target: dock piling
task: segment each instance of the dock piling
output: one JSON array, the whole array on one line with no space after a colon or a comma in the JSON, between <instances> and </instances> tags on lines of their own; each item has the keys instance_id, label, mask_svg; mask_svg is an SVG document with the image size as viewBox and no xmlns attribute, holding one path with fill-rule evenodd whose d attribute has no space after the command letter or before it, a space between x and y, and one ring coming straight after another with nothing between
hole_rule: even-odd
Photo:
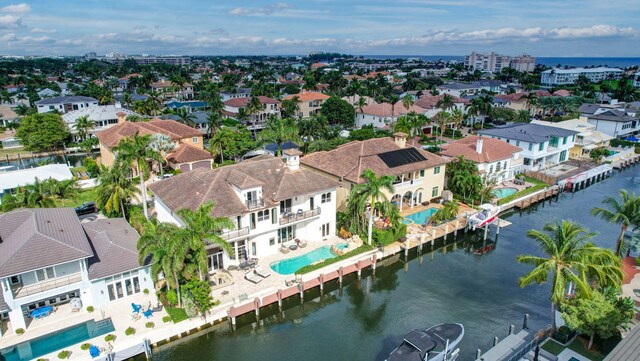
<instances>
[{"instance_id":1,"label":"dock piling","mask_svg":"<svg viewBox=\"0 0 640 361\"><path fill-rule=\"evenodd\" d=\"M496 335L496 337L494 337L493 344L494 348L498 343L499 339Z\"/></svg>"},{"instance_id":2,"label":"dock piling","mask_svg":"<svg viewBox=\"0 0 640 361\"><path fill-rule=\"evenodd\" d=\"M528 328L528 326L529 314L525 314L524 317L523 326L523 330L529 329Z\"/></svg>"},{"instance_id":3,"label":"dock piling","mask_svg":"<svg viewBox=\"0 0 640 361\"><path fill-rule=\"evenodd\" d=\"M514 325L510 325L509 329L509 333L507 334L511 335L513 334L515 327Z\"/></svg>"}]
</instances>

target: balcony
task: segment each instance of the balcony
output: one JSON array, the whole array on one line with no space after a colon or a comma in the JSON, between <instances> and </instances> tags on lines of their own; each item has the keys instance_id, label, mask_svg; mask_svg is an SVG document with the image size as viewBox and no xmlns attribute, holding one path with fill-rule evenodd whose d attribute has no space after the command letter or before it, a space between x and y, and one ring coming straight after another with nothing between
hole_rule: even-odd
<instances>
[{"instance_id":1,"label":"balcony","mask_svg":"<svg viewBox=\"0 0 640 361\"><path fill-rule=\"evenodd\" d=\"M417 183L421 179L409 179L411 180L406 180L406 181L393 184L394 189L401 189L403 188L412 186Z\"/></svg>"},{"instance_id":2,"label":"balcony","mask_svg":"<svg viewBox=\"0 0 640 361\"><path fill-rule=\"evenodd\" d=\"M249 210L253 209L260 208L264 207L264 201L262 197L259 198L254 200L245 200L245 203L247 207Z\"/></svg>"},{"instance_id":3,"label":"balcony","mask_svg":"<svg viewBox=\"0 0 640 361\"><path fill-rule=\"evenodd\" d=\"M249 233L249 227L244 227L242 228L221 233L220 236L221 238L227 241L244 236L248 235Z\"/></svg>"},{"instance_id":4,"label":"balcony","mask_svg":"<svg viewBox=\"0 0 640 361\"><path fill-rule=\"evenodd\" d=\"M71 275L60 277L36 283L31 285L25 286L18 284L12 286L13 294L16 299L29 296L51 290L61 287L80 282L82 281L81 273L76 273Z\"/></svg>"},{"instance_id":5,"label":"balcony","mask_svg":"<svg viewBox=\"0 0 640 361\"><path fill-rule=\"evenodd\" d=\"M317 207L316 209L305 211L299 211L296 213L288 212L283 214L283 215L280 219L280 225L284 225L311 218L317 216L319 216L321 212L321 208Z\"/></svg>"}]
</instances>

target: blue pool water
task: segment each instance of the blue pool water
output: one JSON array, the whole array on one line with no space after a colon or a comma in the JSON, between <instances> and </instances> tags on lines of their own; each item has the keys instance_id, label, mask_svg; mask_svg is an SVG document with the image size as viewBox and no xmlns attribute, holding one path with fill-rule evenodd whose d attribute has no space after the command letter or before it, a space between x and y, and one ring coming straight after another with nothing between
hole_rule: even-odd
<instances>
[{"instance_id":1,"label":"blue pool water","mask_svg":"<svg viewBox=\"0 0 640 361\"><path fill-rule=\"evenodd\" d=\"M336 257L336 255L331 252L331 246L324 246L315 250L296 257L275 262L270 265L271 269L279 274L288 275L294 273L301 268L317 261Z\"/></svg>"},{"instance_id":2,"label":"blue pool water","mask_svg":"<svg viewBox=\"0 0 640 361\"><path fill-rule=\"evenodd\" d=\"M517 189L515 188L497 188L492 191L493 194L500 199L514 194L517 193Z\"/></svg>"},{"instance_id":3,"label":"blue pool water","mask_svg":"<svg viewBox=\"0 0 640 361\"><path fill-rule=\"evenodd\" d=\"M413 220L415 224L421 225L427 222L427 221L437 210L437 208L429 208L422 211L408 215L401 221L406 224L411 224Z\"/></svg>"},{"instance_id":4,"label":"blue pool water","mask_svg":"<svg viewBox=\"0 0 640 361\"><path fill-rule=\"evenodd\" d=\"M349 247L348 243L340 243L336 245L336 249L340 250L344 250L348 248Z\"/></svg>"},{"instance_id":5,"label":"blue pool water","mask_svg":"<svg viewBox=\"0 0 640 361\"><path fill-rule=\"evenodd\" d=\"M56 332L27 341L5 349L0 350L0 360L7 361L25 361L35 359L39 357L65 348L72 345L83 342L89 339L109 333L115 330L111 319L96 321L92 320ZM89 351L86 351L87 358L89 358Z\"/></svg>"}]
</instances>

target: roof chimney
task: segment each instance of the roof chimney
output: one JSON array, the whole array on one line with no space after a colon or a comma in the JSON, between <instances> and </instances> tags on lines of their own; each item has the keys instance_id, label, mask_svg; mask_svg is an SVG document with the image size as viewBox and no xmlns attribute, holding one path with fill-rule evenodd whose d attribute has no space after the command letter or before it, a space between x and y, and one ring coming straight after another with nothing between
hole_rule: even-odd
<instances>
[{"instance_id":1,"label":"roof chimney","mask_svg":"<svg viewBox=\"0 0 640 361\"><path fill-rule=\"evenodd\" d=\"M296 149L289 149L285 151L284 150L283 154L286 160L286 164L287 166L290 170L295 171L299 169L300 160L299 159L302 152Z\"/></svg>"},{"instance_id":2,"label":"roof chimney","mask_svg":"<svg viewBox=\"0 0 640 361\"><path fill-rule=\"evenodd\" d=\"M123 123L127 121L126 118L127 114L124 112L119 112L116 114L118 118L117 117L118 123Z\"/></svg>"},{"instance_id":3,"label":"roof chimney","mask_svg":"<svg viewBox=\"0 0 640 361\"><path fill-rule=\"evenodd\" d=\"M480 154L482 153L483 143L483 139L482 137L478 137L477 139L476 146L476 153Z\"/></svg>"},{"instance_id":4,"label":"roof chimney","mask_svg":"<svg viewBox=\"0 0 640 361\"><path fill-rule=\"evenodd\" d=\"M401 148L405 148L406 146L406 140L408 135L405 133L401 132L397 132L393 134L394 138L394 142Z\"/></svg>"}]
</instances>

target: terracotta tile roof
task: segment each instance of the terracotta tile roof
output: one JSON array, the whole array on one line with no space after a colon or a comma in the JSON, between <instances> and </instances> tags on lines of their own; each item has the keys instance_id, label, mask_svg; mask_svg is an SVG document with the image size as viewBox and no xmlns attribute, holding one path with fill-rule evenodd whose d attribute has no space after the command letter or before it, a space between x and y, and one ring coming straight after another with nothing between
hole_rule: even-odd
<instances>
[{"instance_id":1,"label":"terracotta tile roof","mask_svg":"<svg viewBox=\"0 0 640 361\"><path fill-rule=\"evenodd\" d=\"M148 122L125 122L117 124L109 128L96 133L96 137L107 146L111 148L117 146L122 138L132 137L137 134L142 135L158 133L168 135L174 140L178 140L190 137L202 136L201 132L191 127L173 120L163 120L155 118Z\"/></svg>"},{"instance_id":2,"label":"terracotta tile roof","mask_svg":"<svg viewBox=\"0 0 640 361\"><path fill-rule=\"evenodd\" d=\"M347 143L331 151L323 151L312 153L301 158L301 163L311 168L317 169L358 184L363 181L360 177L364 170L371 169L378 175L398 175L445 164L446 160L439 156L419 148L415 148L426 160L418 161L395 167L389 167L379 156L380 154L403 149L410 149L414 147L401 148L390 138L379 138L362 141L355 141Z\"/></svg>"},{"instance_id":3,"label":"terracotta tile roof","mask_svg":"<svg viewBox=\"0 0 640 361\"><path fill-rule=\"evenodd\" d=\"M477 163L488 163L511 158L513 154L522 150L522 149L499 139L493 138L474 136L468 136L468 137L455 141L449 143L441 146L443 150L439 153L444 156L454 157L463 156L466 160L471 160ZM483 144L481 153L476 153L476 145L479 138L483 139Z\"/></svg>"},{"instance_id":4,"label":"terracotta tile roof","mask_svg":"<svg viewBox=\"0 0 640 361\"><path fill-rule=\"evenodd\" d=\"M321 100L325 100L331 98L327 95L319 92L315 92L305 91L298 94L295 94L289 95L283 98L284 99L292 99L295 97L297 97L299 101L308 101Z\"/></svg>"},{"instance_id":5,"label":"terracotta tile roof","mask_svg":"<svg viewBox=\"0 0 640 361\"><path fill-rule=\"evenodd\" d=\"M224 102L225 105L233 107L246 107L249 103L251 98L247 97L243 97L239 98L236 98L230 99ZM259 101L260 100L261 104L279 104L280 102L275 99L264 96L258 96Z\"/></svg>"},{"instance_id":6,"label":"terracotta tile roof","mask_svg":"<svg viewBox=\"0 0 640 361\"><path fill-rule=\"evenodd\" d=\"M495 95L495 97L506 101L512 102L516 102L521 100L525 101L522 98L528 93L522 92L519 93L503 94Z\"/></svg>"},{"instance_id":7,"label":"terracotta tile roof","mask_svg":"<svg viewBox=\"0 0 640 361\"><path fill-rule=\"evenodd\" d=\"M261 184L265 207L279 206L279 201L306 194L319 192L337 187L338 183L327 178L321 177L308 169L290 170L280 158L269 156L262 156L238 164L226 166L214 169L197 169L151 184L149 187L160 200L174 212L182 208L195 209L200 205L208 201L214 201L216 206L213 211L213 216L221 216L228 217L245 213L249 211L244 201L238 197L231 184L239 183L243 186L247 186ZM243 181L242 177L252 178Z\"/></svg>"},{"instance_id":8,"label":"terracotta tile roof","mask_svg":"<svg viewBox=\"0 0 640 361\"><path fill-rule=\"evenodd\" d=\"M207 150L201 149L195 147L187 144L180 144L174 151L167 155L167 160L178 164L182 163L186 163L209 159L212 159L213 157Z\"/></svg>"},{"instance_id":9,"label":"terracotta tile roof","mask_svg":"<svg viewBox=\"0 0 640 361\"><path fill-rule=\"evenodd\" d=\"M406 109L402 102L398 102L393 107L391 103L372 103L367 105L362 108L361 112L360 109L356 109L356 112L359 113L377 116L382 117L395 117L410 113L412 111L418 114L424 114L427 110L416 105L412 105L412 106Z\"/></svg>"},{"instance_id":10,"label":"terracotta tile roof","mask_svg":"<svg viewBox=\"0 0 640 361\"><path fill-rule=\"evenodd\" d=\"M118 79L121 80L128 80L133 77L141 77L141 74L137 73L133 73L126 75Z\"/></svg>"},{"instance_id":11,"label":"terracotta tile roof","mask_svg":"<svg viewBox=\"0 0 640 361\"><path fill-rule=\"evenodd\" d=\"M163 79L157 82L153 82L151 85L152 88L167 88L175 85L170 81ZM190 83L185 83L181 86L184 87L192 87L194 86Z\"/></svg>"},{"instance_id":12,"label":"terracotta tile roof","mask_svg":"<svg viewBox=\"0 0 640 361\"><path fill-rule=\"evenodd\" d=\"M425 109L432 109L436 108L437 103L443 99L445 95L441 94L436 96L429 94L423 94L417 101L416 99L415 105ZM460 103L465 104L469 103L469 100L450 95L454 102L455 103Z\"/></svg>"},{"instance_id":13,"label":"terracotta tile roof","mask_svg":"<svg viewBox=\"0 0 640 361\"><path fill-rule=\"evenodd\" d=\"M566 97L571 95L571 92L565 89L559 89L552 93L553 96Z\"/></svg>"}]
</instances>

